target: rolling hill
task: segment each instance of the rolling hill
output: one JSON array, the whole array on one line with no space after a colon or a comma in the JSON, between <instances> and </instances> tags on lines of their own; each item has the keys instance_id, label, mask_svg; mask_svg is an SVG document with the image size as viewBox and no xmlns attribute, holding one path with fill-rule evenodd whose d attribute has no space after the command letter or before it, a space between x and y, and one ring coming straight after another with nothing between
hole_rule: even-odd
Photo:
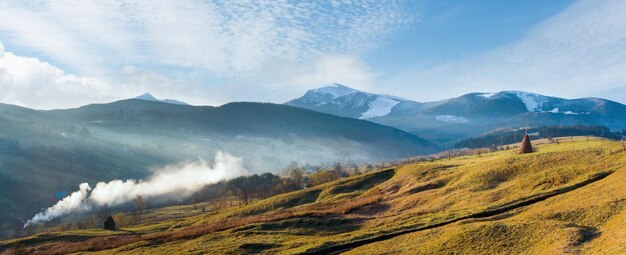
<instances>
[{"instance_id":1,"label":"rolling hill","mask_svg":"<svg viewBox=\"0 0 626 255\"><path fill-rule=\"evenodd\" d=\"M125 227L117 231L90 229L41 234L25 238L0 242L6 253L17 251L36 254L71 253L118 254L166 254L175 253L198 254L216 253L229 254L255 253L272 254L406 254L560 254L569 253L592 254L621 254L625 252L626 242L623 238L626 221L626 153L617 141L577 141L565 143L540 145L536 153L519 155L512 150L402 165L350 177L243 205L222 209L198 210L210 205L204 204L155 210L146 215L143 224ZM173 215L182 215L187 211L186 217L179 218ZM171 215L170 219L156 216Z\"/></svg>"},{"instance_id":2,"label":"rolling hill","mask_svg":"<svg viewBox=\"0 0 626 255\"><path fill-rule=\"evenodd\" d=\"M336 115L363 119L411 132L443 146L450 146L457 140L479 135L488 131L504 128L521 127L527 124L533 127L554 125L569 126L576 125L603 126L615 131L626 130L626 106L613 101L597 98L564 99L520 91L504 91L493 93L471 93L458 97L432 102L418 102L397 97L359 91L340 84L327 86L310 90L301 97L290 101L285 104Z\"/></svg>"},{"instance_id":3,"label":"rolling hill","mask_svg":"<svg viewBox=\"0 0 626 255\"><path fill-rule=\"evenodd\" d=\"M293 161L314 164L329 162L384 160L434 152L438 148L427 141L403 131L365 121L339 117L289 106L258 103L232 103L218 107L194 106L134 99L104 104L94 104L74 109L39 111L11 105L0 105L0 225L3 233L10 227L6 225L19 219L24 220L76 189L77 185L84 182L93 183L118 179L144 179L153 169L176 163L203 158L212 159L218 149L243 159L246 168L251 172L280 172Z\"/></svg>"}]
</instances>

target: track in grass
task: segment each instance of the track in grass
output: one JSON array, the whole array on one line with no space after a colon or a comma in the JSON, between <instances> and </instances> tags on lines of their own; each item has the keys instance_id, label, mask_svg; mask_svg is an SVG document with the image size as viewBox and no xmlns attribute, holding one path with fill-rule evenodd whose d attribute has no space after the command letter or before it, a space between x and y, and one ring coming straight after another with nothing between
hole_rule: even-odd
<instances>
[{"instance_id":1,"label":"track in grass","mask_svg":"<svg viewBox=\"0 0 626 255\"><path fill-rule=\"evenodd\" d=\"M484 211L468 215L450 220L430 225L412 228L399 231L392 233L346 243L330 244L326 246L310 249L300 254L314 255L320 254L338 254L365 245L386 240L407 234L425 230L437 228L464 220L471 219L478 219L496 216L513 210L531 205L545 200L549 198L569 192L603 179L613 173L611 172L604 172L597 174L591 178L582 182L566 187L542 194L540 194L530 197L519 202L515 202L505 206Z\"/></svg>"}]
</instances>

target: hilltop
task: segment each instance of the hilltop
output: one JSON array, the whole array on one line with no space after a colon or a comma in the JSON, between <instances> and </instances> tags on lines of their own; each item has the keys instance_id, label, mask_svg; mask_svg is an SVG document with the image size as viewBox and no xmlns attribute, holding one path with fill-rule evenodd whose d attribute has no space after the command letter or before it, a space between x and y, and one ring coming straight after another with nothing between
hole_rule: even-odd
<instances>
[{"instance_id":1,"label":"hilltop","mask_svg":"<svg viewBox=\"0 0 626 255\"><path fill-rule=\"evenodd\" d=\"M172 104L185 105L190 105L184 102L172 99L158 99L151 94L149 93L145 93L143 94L138 96L133 99L135 99L147 101L160 102Z\"/></svg>"},{"instance_id":2,"label":"hilltop","mask_svg":"<svg viewBox=\"0 0 626 255\"><path fill-rule=\"evenodd\" d=\"M0 242L3 248L43 254L81 252L93 252L97 254L164 254L179 253L194 254L221 253L238 254L242 253L329 254L344 252L351 254L401 254L409 252L418 254L449 253L517 254L604 253L625 253L626 240L620 239L626 228L626 154L619 142L600 140L538 145L536 153L519 155L512 150L407 164L354 176L239 206L201 211L206 204L157 210L145 215L143 224L125 227L118 231L93 229L41 234L25 238ZM187 217L174 217L182 211L187 211Z\"/></svg>"}]
</instances>

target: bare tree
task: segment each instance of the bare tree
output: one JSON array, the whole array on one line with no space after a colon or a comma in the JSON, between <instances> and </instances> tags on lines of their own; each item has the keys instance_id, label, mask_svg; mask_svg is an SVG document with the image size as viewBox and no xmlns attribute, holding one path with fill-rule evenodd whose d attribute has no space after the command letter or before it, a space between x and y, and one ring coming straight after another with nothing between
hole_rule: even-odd
<instances>
[{"instance_id":1,"label":"bare tree","mask_svg":"<svg viewBox=\"0 0 626 255\"><path fill-rule=\"evenodd\" d=\"M238 189L237 192L237 194L241 203L239 204L248 204L248 192L247 194L246 189Z\"/></svg>"},{"instance_id":2,"label":"bare tree","mask_svg":"<svg viewBox=\"0 0 626 255\"><path fill-rule=\"evenodd\" d=\"M22 237L23 234L24 224L23 220L19 218L16 218L13 223L13 238L17 238Z\"/></svg>"},{"instance_id":3,"label":"bare tree","mask_svg":"<svg viewBox=\"0 0 626 255\"><path fill-rule=\"evenodd\" d=\"M336 171L319 171L317 172L312 174L308 177L311 179L311 185L314 186L339 179L340 177L337 173Z\"/></svg>"},{"instance_id":4,"label":"bare tree","mask_svg":"<svg viewBox=\"0 0 626 255\"><path fill-rule=\"evenodd\" d=\"M229 202L229 207L232 207L233 205L232 199L233 193L231 190L228 190L226 196Z\"/></svg>"},{"instance_id":5,"label":"bare tree","mask_svg":"<svg viewBox=\"0 0 626 255\"><path fill-rule=\"evenodd\" d=\"M134 202L134 212L135 212L140 215L144 213L146 205L145 200L142 196L139 195L135 197Z\"/></svg>"},{"instance_id":6,"label":"bare tree","mask_svg":"<svg viewBox=\"0 0 626 255\"><path fill-rule=\"evenodd\" d=\"M303 171L298 168L294 168L289 171L289 178L293 180L297 187L300 189L304 187L304 175Z\"/></svg>"},{"instance_id":7,"label":"bare tree","mask_svg":"<svg viewBox=\"0 0 626 255\"><path fill-rule=\"evenodd\" d=\"M90 219L89 220L89 228L93 228L97 226L98 224L98 219L96 215L92 215Z\"/></svg>"},{"instance_id":8,"label":"bare tree","mask_svg":"<svg viewBox=\"0 0 626 255\"><path fill-rule=\"evenodd\" d=\"M100 223L104 222L107 217L111 215L111 211L108 205L109 204L103 204L100 208L96 215Z\"/></svg>"},{"instance_id":9,"label":"bare tree","mask_svg":"<svg viewBox=\"0 0 626 255\"><path fill-rule=\"evenodd\" d=\"M348 175L345 170L342 164L340 163L335 163L333 169L337 175L341 177L345 177L348 176Z\"/></svg>"}]
</instances>

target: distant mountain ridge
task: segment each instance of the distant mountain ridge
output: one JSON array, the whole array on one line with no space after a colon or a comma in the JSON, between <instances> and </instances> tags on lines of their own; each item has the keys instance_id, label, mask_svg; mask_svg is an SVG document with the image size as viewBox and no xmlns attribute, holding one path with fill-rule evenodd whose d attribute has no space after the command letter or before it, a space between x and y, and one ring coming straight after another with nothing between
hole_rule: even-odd
<instances>
[{"instance_id":1,"label":"distant mountain ridge","mask_svg":"<svg viewBox=\"0 0 626 255\"><path fill-rule=\"evenodd\" d=\"M312 139L320 139L341 140L362 143L364 149L371 150L373 157L381 156L386 158L390 158L429 153L437 150L436 146L425 140L397 129L361 120L355 120L279 104L246 102L230 103L218 107L206 106L174 105L149 102L143 100L131 99L105 104L93 104L74 109L49 111L56 117L107 128L118 127L127 128L137 126L156 128L160 130L176 131L180 129L197 134L217 135L235 137L269 137L279 139L293 139L297 137L303 140Z\"/></svg>"},{"instance_id":2,"label":"distant mountain ridge","mask_svg":"<svg viewBox=\"0 0 626 255\"><path fill-rule=\"evenodd\" d=\"M183 105L190 105L184 102L172 99L161 99L163 100L158 99L149 93L145 93L143 94L138 96L132 99L135 99L147 101L161 102L165 103Z\"/></svg>"},{"instance_id":3,"label":"distant mountain ridge","mask_svg":"<svg viewBox=\"0 0 626 255\"><path fill-rule=\"evenodd\" d=\"M613 130L626 129L626 106L617 102L599 98L565 99L521 91L504 91L492 93L470 93L458 97L432 102L419 102L392 96L369 93L356 90L339 84L309 90L302 97L291 100L285 104L340 116L363 119L409 131L440 144L449 144L455 140L472 136L494 129L521 126L528 124L534 126L559 125L601 125Z\"/></svg>"}]
</instances>

